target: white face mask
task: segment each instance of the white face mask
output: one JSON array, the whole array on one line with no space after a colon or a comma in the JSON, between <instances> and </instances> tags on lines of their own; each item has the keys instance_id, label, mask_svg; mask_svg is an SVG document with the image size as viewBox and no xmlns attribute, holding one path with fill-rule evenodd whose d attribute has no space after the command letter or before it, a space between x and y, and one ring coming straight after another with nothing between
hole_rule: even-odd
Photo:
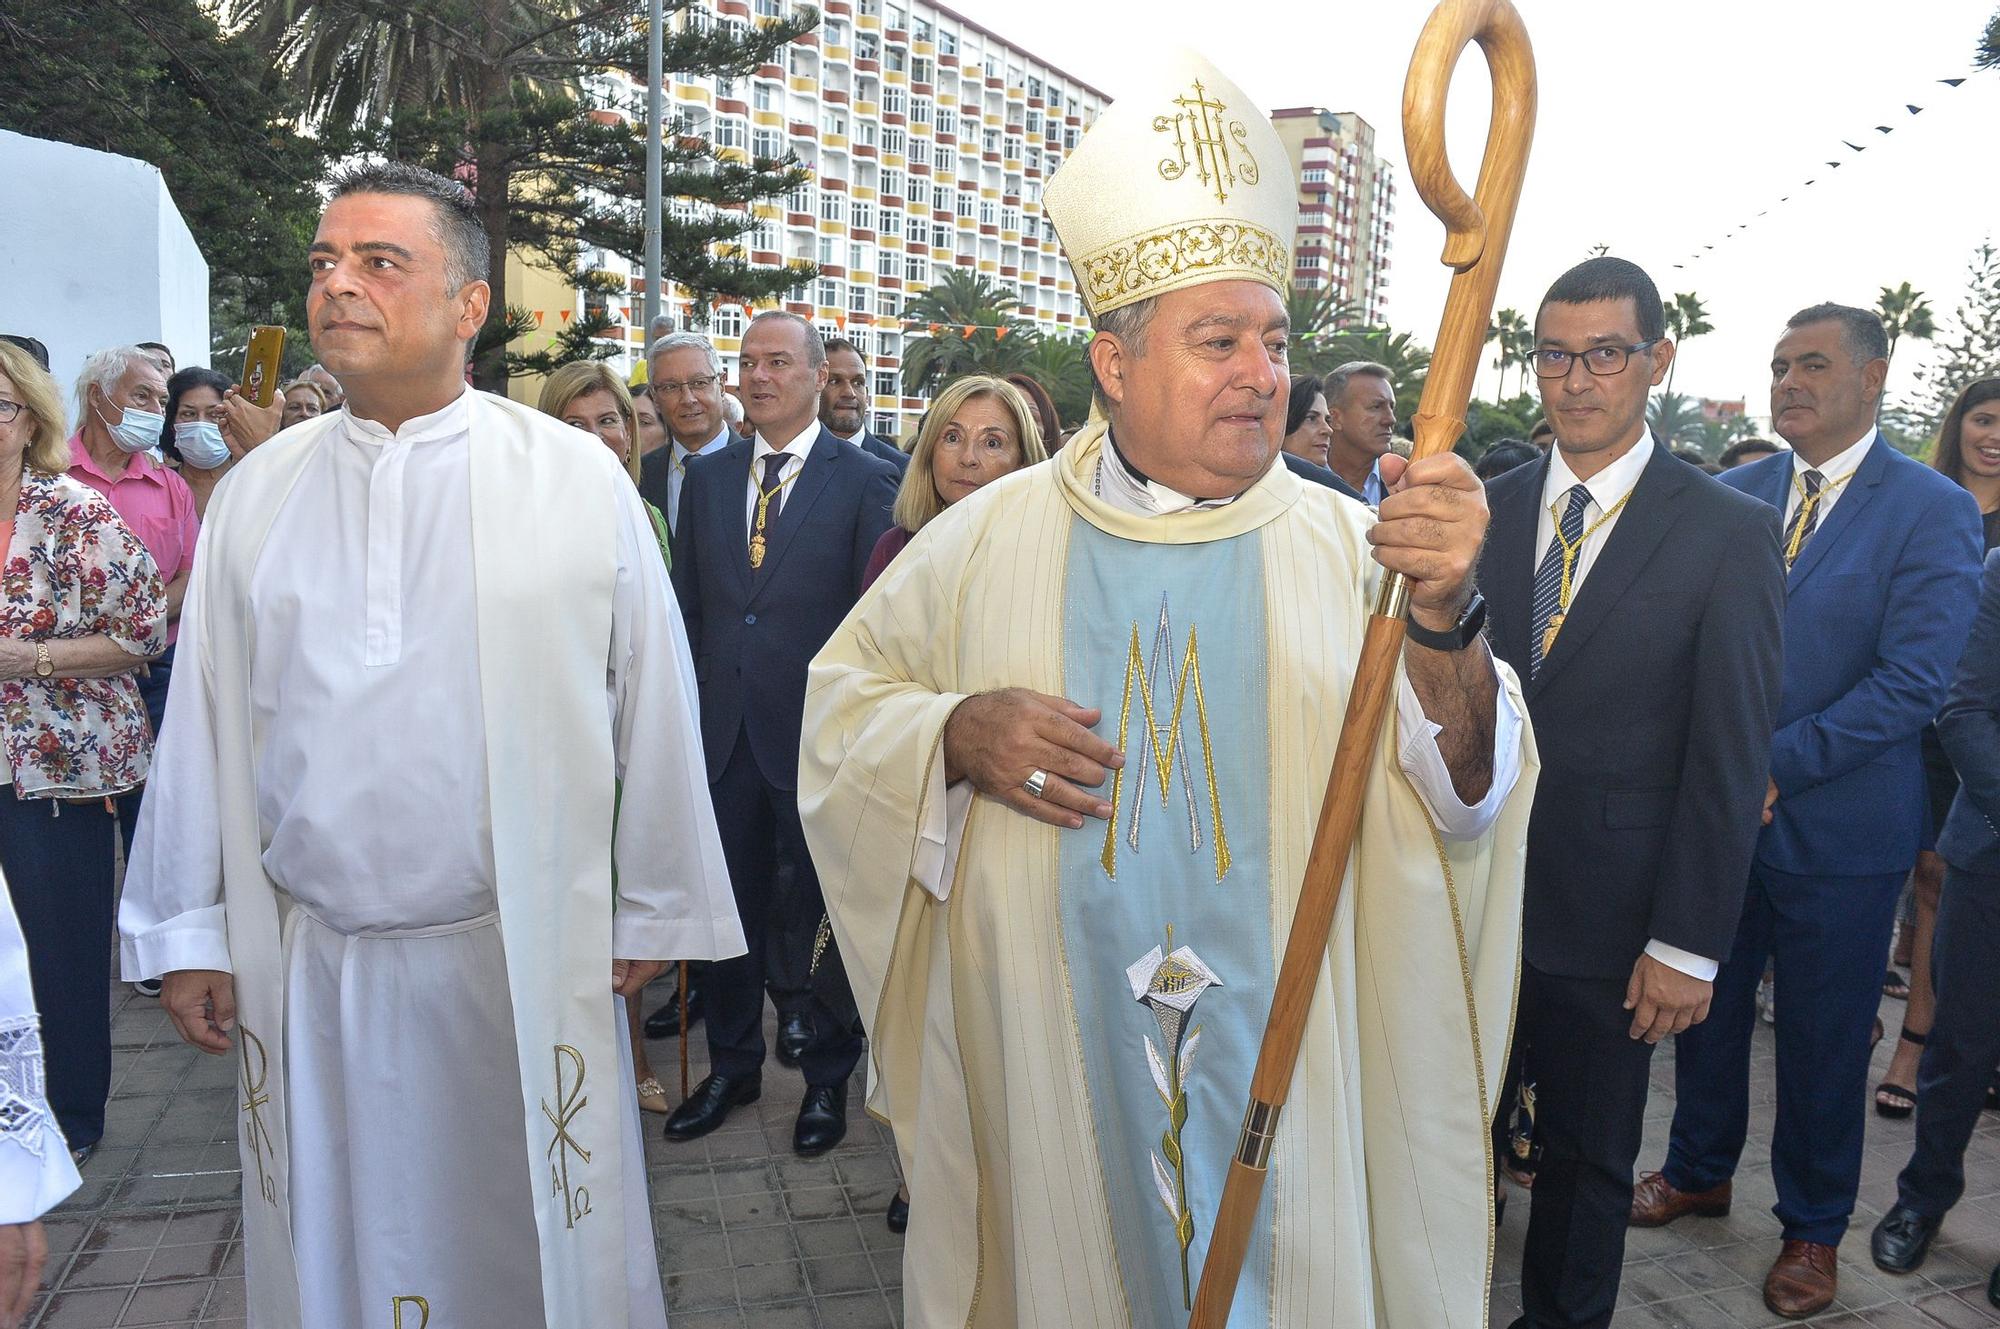
<instances>
[{"instance_id":1,"label":"white face mask","mask_svg":"<svg viewBox=\"0 0 2000 1329\"><path fill-rule=\"evenodd\" d=\"M122 409L122 418L115 423L105 419L102 412L98 413L116 445L129 455L144 452L158 445L166 422L163 414L127 407Z\"/></svg>"},{"instance_id":2,"label":"white face mask","mask_svg":"<svg viewBox=\"0 0 2000 1329\"><path fill-rule=\"evenodd\" d=\"M199 420L179 423L175 427L175 444L185 464L201 470L211 470L221 466L230 460L230 452L218 426L211 421Z\"/></svg>"}]
</instances>

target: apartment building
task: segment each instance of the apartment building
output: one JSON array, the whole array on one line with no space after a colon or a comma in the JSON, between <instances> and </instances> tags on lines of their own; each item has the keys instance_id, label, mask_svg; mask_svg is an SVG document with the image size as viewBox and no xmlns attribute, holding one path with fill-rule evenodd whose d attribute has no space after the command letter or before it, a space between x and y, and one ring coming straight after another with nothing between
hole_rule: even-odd
<instances>
[{"instance_id":1,"label":"apartment building","mask_svg":"<svg viewBox=\"0 0 2000 1329\"><path fill-rule=\"evenodd\" d=\"M744 79L673 79L668 90L669 130L708 138L724 155L747 159L795 153L815 177L783 199L755 206L741 247L754 263L810 260L821 267L818 279L788 294L783 306L861 348L875 368L874 428L892 438L913 429L924 402L903 395L900 368L909 340L929 330L905 324L905 305L952 267L978 272L1020 300L1020 314L1055 334L1089 327L1084 308L1041 207L1042 186L1109 99L1101 92L945 6L910 0L824 0L821 27L785 47L782 63L766 64ZM682 327L707 323L731 382L748 310L732 303L701 311L667 273L661 307ZM612 363L630 372L643 354L644 273L602 251L591 261L628 276L628 297L607 302L622 324ZM697 0L676 22L741 30L784 12L783 0ZM598 105L638 119L644 116L644 87L607 72L588 91ZM693 203L669 200L669 212L692 217ZM583 293L574 291L569 317L585 310ZM543 325L554 332L561 314L550 314Z\"/></svg>"},{"instance_id":2,"label":"apartment building","mask_svg":"<svg viewBox=\"0 0 2000 1329\"><path fill-rule=\"evenodd\" d=\"M1294 286L1301 291L1334 290L1342 302L1356 304L1369 324L1385 321L1396 191L1393 165L1376 154L1375 128L1357 114L1300 106L1273 111L1272 122L1286 146L1299 186L1299 221L1294 266Z\"/></svg>"}]
</instances>

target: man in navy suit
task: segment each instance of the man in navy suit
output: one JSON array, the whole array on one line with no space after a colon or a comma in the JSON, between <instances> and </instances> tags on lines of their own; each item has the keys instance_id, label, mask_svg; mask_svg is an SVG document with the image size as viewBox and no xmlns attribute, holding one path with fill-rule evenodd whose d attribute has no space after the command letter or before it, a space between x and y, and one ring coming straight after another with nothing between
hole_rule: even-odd
<instances>
[{"instance_id":1,"label":"man in navy suit","mask_svg":"<svg viewBox=\"0 0 2000 1329\"><path fill-rule=\"evenodd\" d=\"M1784 1244L1763 1289L1767 1306L1782 1317L1803 1318L1831 1304L1837 1287L1837 1252L1856 1200L1864 1132L1870 1036L1897 898L1929 824L1919 736L1943 703L1973 615L1982 540L1977 503L1945 476L1893 450L1874 426L1887 371L1887 335L1873 311L1825 303L1794 314L1773 353L1771 400L1774 426L1794 450L1724 473L1723 481L1783 513L1787 583L1785 679L1772 747L1765 817L1732 950L1717 976L1710 1020L1680 1036L1676 1066L1677 1108L1664 1169L1641 1179L1631 1208L1634 1225L1658 1226L1686 1214L1725 1214L1748 1125L1748 1067L1756 988L1769 958L1776 969L1777 1092L1771 1159Z\"/></svg>"},{"instance_id":2,"label":"man in navy suit","mask_svg":"<svg viewBox=\"0 0 2000 1329\"><path fill-rule=\"evenodd\" d=\"M1521 985L1515 1039L1538 1089L1535 1135L1542 1148L1523 1259L1521 1329L1601 1329L1612 1322L1654 1045L1702 1020L1739 916L1769 767L1771 725L1781 683L1784 582L1775 513L1678 460L1647 433L1648 389L1664 379L1673 357L1657 288L1636 264L1599 256L1556 280L1537 313L1533 367L1557 444L1539 460L1496 477L1486 489L1492 519L1479 573L1494 651L1521 676L1544 765L1528 829Z\"/></svg>"},{"instance_id":3,"label":"man in navy suit","mask_svg":"<svg viewBox=\"0 0 2000 1329\"><path fill-rule=\"evenodd\" d=\"M695 662L711 794L748 947L746 955L709 966L705 987L712 1072L666 1122L667 1138L686 1141L716 1130L732 1108L758 1098L765 1047L762 1026L767 951L790 933L810 937L825 908L797 811L797 770L807 666L857 599L869 554L888 526L897 480L894 468L827 433L816 417L827 372L825 349L812 325L794 315L770 311L751 320L740 351L740 387L753 436L688 462L675 532L672 575ZM808 1086L795 1127L794 1148L805 1157L824 1153L845 1135L846 1084L862 1051L850 998L836 991L838 965L828 965L812 995L810 1035L797 1060ZM771 888L779 850L792 863L791 890L781 900Z\"/></svg>"},{"instance_id":4,"label":"man in navy suit","mask_svg":"<svg viewBox=\"0 0 2000 1329\"><path fill-rule=\"evenodd\" d=\"M834 339L826 343L828 378L820 400L820 423L835 436L895 466L899 474L908 467L909 456L899 448L867 429L867 412L872 396L867 363L855 345L845 339Z\"/></svg>"},{"instance_id":5,"label":"man in navy suit","mask_svg":"<svg viewBox=\"0 0 2000 1329\"><path fill-rule=\"evenodd\" d=\"M1938 724L1939 736L1961 777L1961 786L1938 838L1937 851L1947 865L1932 953L1937 1015L1919 1064L1915 1148L1897 1183L1897 1201L1871 1234L1871 1253L1878 1268L1902 1275L1920 1267L1943 1218L1965 1191L1964 1155L2000 1059L2000 929L2000 549L1987 556L1982 596L1968 645ZM2000 1307L2000 1268L1987 1287L1989 1300Z\"/></svg>"}]
</instances>

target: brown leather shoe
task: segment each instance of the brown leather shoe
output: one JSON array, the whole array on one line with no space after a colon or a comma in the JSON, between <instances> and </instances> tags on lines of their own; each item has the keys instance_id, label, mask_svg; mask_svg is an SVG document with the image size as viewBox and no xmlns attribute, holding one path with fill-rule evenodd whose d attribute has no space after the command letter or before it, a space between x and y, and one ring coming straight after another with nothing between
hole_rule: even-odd
<instances>
[{"instance_id":1,"label":"brown leather shoe","mask_svg":"<svg viewBox=\"0 0 2000 1329\"><path fill-rule=\"evenodd\" d=\"M1764 1302L1772 1312L1788 1319L1802 1319L1825 1309L1834 1301L1837 1287L1837 1248L1831 1245L1797 1240L1785 1240L1779 1256L1768 1274L1764 1290Z\"/></svg>"},{"instance_id":2,"label":"brown leather shoe","mask_svg":"<svg viewBox=\"0 0 2000 1329\"><path fill-rule=\"evenodd\" d=\"M1654 1228L1664 1226L1683 1216L1724 1217L1730 1213L1733 1183L1726 1181L1709 1190L1697 1193L1683 1192L1671 1185L1659 1171L1641 1174L1635 1186L1629 1217L1629 1227Z\"/></svg>"}]
</instances>

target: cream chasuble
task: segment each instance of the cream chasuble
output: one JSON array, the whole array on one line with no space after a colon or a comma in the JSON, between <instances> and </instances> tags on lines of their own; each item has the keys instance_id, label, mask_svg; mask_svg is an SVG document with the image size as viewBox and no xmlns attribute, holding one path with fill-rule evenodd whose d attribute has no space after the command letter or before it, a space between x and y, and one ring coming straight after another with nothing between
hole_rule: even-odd
<instances>
[{"instance_id":1,"label":"cream chasuble","mask_svg":"<svg viewBox=\"0 0 2000 1329\"><path fill-rule=\"evenodd\" d=\"M1376 582L1363 507L1301 483L1280 465L1229 506L1142 518L1095 495L1104 426L1096 423L1048 463L990 485L934 520L889 568L813 664L801 764L800 806L845 962L871 1036L870 1107L894 1127L915 1210L904 1265L906 1322L926 1326L1159 1329L1184 1323L1236 1135ZM1231 1326L1484 1329L1492 1253L1490 1119L1513 1018L1525 830L1537 766L1531 733L1520 731L1521 777L1483 838L1446 840L1400 766L1395 722L1387 726ZM976 795L956 825L940 899L918 885L936 848L921 838L946 716L964 696L1013 685L1102 708L1098 732L1126 752L1125 770L1104 788L1114 819L1059 832ZM1502 666L1503 687L1524 715L1516 681Z\"/></svg>"},{"instance_id":2,"label":"cream chasuble","mask_svg":"<svg viewBox=\"0 0 2000 1329\"><path fill-rule=\"evenodd\" d=\"M261 1329L523 1329L538 1325L658 1326L664 1323L622 1009L609 992L610 960L740 955L743 944L706 792L686 642L645 513L628 479L595 439L509 401L472 392L392 433L341 412L284 432L235 468L210 506L183 621L185 671L175 686L120 911L128 977L196 967L232 970L238 1006L239 1124L250 1322ZM625 808L613 845L614 781L623 777Z\"/></svg>"}]
</instances>

